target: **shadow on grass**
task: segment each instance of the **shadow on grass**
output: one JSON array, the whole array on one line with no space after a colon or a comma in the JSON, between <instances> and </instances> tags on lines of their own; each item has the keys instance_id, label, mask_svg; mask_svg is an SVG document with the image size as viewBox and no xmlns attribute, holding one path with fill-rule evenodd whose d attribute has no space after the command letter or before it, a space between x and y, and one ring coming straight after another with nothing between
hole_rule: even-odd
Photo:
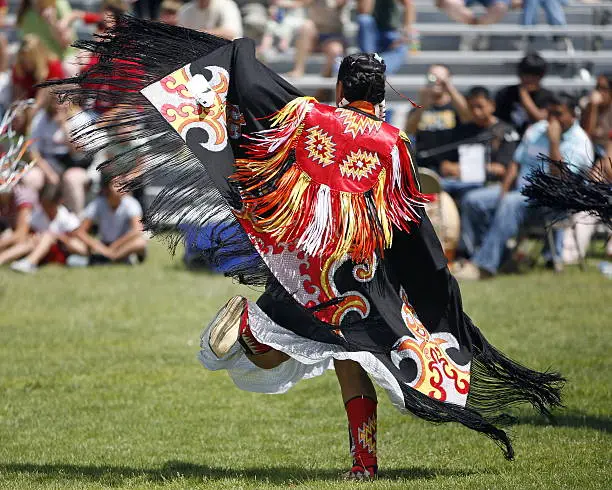
<instances>
[{"instance_id":1,"label":"shadow on grass","mask_svg":"<svg viewBox=\"0 0 612 490\"><path fill-rule=\"evenodd\" d=\"M590 415L575 411L561 411L550 419L545 418L537 415L525 415L518 417L517 425L549 426L573 428L585 428L597 430L603 432L612 432L612 417Z\"/></svg>"},{"instance_id":2,"label":"shadow on grass","mask_svg":"<svg viewBox=\"0 0 612 490\"><path fill-rule=\"evenodd\" d=\"M218 480L235 478L267 482L276 484L305 481L340 481L343 469L312 470L299 467L273 467L234 469L208 466L177 461L169 461L159 468L135 468L123 466L55 464L15 463L0 464L0 472L28 474L35 477L58 479L70 479L101 483L108 485L118 485L129 479L143 479L149 482L157 483L186 478L193 478L211 480ZM412 467L404 469L394 469L382 472L380 478L384 480L394 480L403 479L407 480L430 479L437 477L455 477L468 476L476 473L468 470L431 469L427 468Z\"/></svg>"}]
</instances>

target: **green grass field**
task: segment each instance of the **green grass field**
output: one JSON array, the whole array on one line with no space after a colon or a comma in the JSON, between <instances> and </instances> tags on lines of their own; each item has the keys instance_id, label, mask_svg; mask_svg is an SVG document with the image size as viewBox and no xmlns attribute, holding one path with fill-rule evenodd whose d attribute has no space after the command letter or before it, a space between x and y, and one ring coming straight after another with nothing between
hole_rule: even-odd
<instances>
[{"instance_id":1,"label":"green grass field","mask_svg":"<svg viewBox=\"0 0 612 490\"><path fill-rule=\"evenodd\" d=\"M162 245L154 242L148 262L134 269L122 266L75 270L47 267L31 278L0 268L0 488L228 488L349 488L360 484L343 482L337 477L349 466L345 417L334 374L303 382L284 396L257 395L237 390L225 372L206 372L196 360L200 329L226 299L241 290L254 297L257 292L240 288L225 278L184 271L179 259L171 259ZM512 428L517 453L515 462L507 462L489 439L456 425L432 425L397 412L381 392L379 414L379 459L382 477L367 488L498 488L576 489L612 487L612 376L612 284L591 266L586 273L573 268L560 275L542 271L463 286L465 307L493 343L510 355L535 368L555 367L570 380L564 392L566 408L557 412L553 426L526 407L516 410L520 422Z\"/></svg>"}]
</instances>

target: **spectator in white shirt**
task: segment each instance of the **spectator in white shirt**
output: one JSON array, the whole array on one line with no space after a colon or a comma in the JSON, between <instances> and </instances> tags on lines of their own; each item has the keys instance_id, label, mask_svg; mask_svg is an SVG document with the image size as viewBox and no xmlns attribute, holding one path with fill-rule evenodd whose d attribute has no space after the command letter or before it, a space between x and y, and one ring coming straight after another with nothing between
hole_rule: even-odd
<instances>
[{"instance_id":1,"label":"spectator in white shirt","mask_svg":"<svg viewBox=\"0 0 612 490\"><path fill-rule=\"evenodd\" d=\"M131 262L131 257L135 256L142 262L146 251L147 241L143 233L141 220L142 216L142 208L135 198L121 191L117 182L107 176L103 176L101 195L88 205L83 214L83 220L75 235L89 247L93 260L101 262L118 262L127 260ZM98 226L99 239L92 237L89 233L94 224Z\"/></svg>"},{"instance_id":2,"label":"spectator in white shirt","mask_svg":"<svg viewBox=\"0 0 612 490\"><path fill-rule=\"evenodd\" d=\"M87 251L85 244L76 238L72 233L80 226L78 217L61 204L61 191L58 186L46 185L43 189L40 196L40 203L34 207L29 225L30 233L26 240L4 251L0 260L4 262L25 256L26 257L11 264L11 268L17 272L32 273L36 272L39 264L53 262L65 264L68 254L83 254Z\"/></svg>"},{"instance_id":3,"label":"spectator in white shirt","mask_svg":"<svg viewBox=\"0 0 612 490\"><path fill-rule=\"evenodd\" d=\"M178 24L184 27L205 32L221 37L232 40L243 36L242 18L238 7L233 0L193 0L184 5L179 12L178 17Z\"/></svg>"}]
</instances>

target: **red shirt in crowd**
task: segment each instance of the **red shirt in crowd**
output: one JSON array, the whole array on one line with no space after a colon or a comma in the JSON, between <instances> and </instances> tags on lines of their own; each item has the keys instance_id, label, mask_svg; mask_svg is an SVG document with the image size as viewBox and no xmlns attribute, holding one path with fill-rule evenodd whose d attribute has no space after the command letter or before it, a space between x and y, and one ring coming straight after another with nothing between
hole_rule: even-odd
<instances>
[{"instance_id":1,"label":"red shirt in crowd","mask_svg":"<svg viewBox=\"0 0 612 490\"><path fill-rule=\"evenodd\" d=\"M24 92L24 98L34 98L38 90L35 86L37 82L36 82L31 74L19 74L14 66L12 73L12 84ZM57 79L65 77L61 61L56 59L54 59L49 61L48 66L48 75L46 80Z\"/></svg>"}]
</instances>

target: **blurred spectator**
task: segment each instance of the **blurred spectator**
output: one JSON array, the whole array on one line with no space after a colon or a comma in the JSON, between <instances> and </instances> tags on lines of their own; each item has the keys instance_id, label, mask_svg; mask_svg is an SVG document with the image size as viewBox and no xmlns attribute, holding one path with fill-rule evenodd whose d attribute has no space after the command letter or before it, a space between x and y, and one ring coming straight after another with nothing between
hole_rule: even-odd
<instances>
[{"instance_id":1,"label":"blurred spectator","mask_svg":"<svg viewBox=\"0 0 612 490\"><path fill-rule=\"evenodd\" d=\"M9 249L27 241L29 234L32 212L38 201L37 191L19 183L7 192L0 192L0 263L4 263L12 259L11 257L5 258L4 252Z\"/></svg>"},{"instance_id":2,"label":"blurred spectator","mask_svg":"<svg viewBox=\"0 0 612 490\"><path fill-rule=\"evenodd\" d=\"M64 63L64 70L72 74L78 69L73 65L76 50L70 46L77 36L70 26L62 21L69 19L72 10L67 0L22 0L17 16L17 25L23 34L33 34L39 37L42 44Z\"/></svg>"},{"instance_id":3,"label":"blurred spectator","mask_svg":"<svg viewBox=\"0 0 612 490\"><path fill-rule=\"evenodd\" d=\"M300 29L296 43L295 65L292 71L286 75L289 77L298 78L304 75L308 58L314 50L320 50L326 55L326 61L321 74L326 77L332 76L336 59L343 56L346 42L343 32L342 12L346 4L346 0L295 0L295 5L307 7L307 18Z\"/></svg>"},{"instance_id":4,"label":"blurred spectator","mask_svg":"<svg viewBox=\"0 0 612 490\"><path fill-rule=\"evenodd\" d=\"M162 2L161 0L135 0L133 4L134 6L134 13L136 17L143 19L158 20L160 11L160 7Z\"/></svg>"},{"instance_id":5,"label":"blurred spectator","mask_svg":"<svg viewBox=\"0 0 612 490\"><path fill-rule=\"evenodd\" d=\"M408 116L405 131L415 137L417 164L422 167L426 167L439 173L441 161L453 158L453 149L437 153L432 156L420 156L419 153L426 152L453 143L453 132L461 121L468 122L471 116L465 99L452 83L450 70L446 65L434 64L429 67L427 78L427 85L420 90L419 97L419 104L423 107L418 107L412 110Z\"/></svg>"},{"instance_id":6,"label":"blurred spectator","mask_svg":"<svg viewBox=\"0 0 612 490\"><path fill-rule=\"evenodd\" d=\"M517 72L520 81L518 85L509 86L500 90L496 97L496 116L502 120L515 126L521 136L530 124L547 118L546 106L553 93L540 86L547 69L546 61L536 53L530 53L519 62Z\"/></svg>"},{"instance_id":7,"label":"blurred spectator","mask_svg":"<svg viewBox=\"0 0 612 490\"><path fill-rule=\"evenodd\" d=\"M269 18L259 48L259 53L263 56L267 55L278 40L276 46L279 52L284 52L288 50L295 35L304 22L304 10L302 6L292 0L273 0L269 10Z\"/></svg>"},{"instance_id":8,"label":"blurred spectator","mask_svg":"<svg viewBox=\"0 0 612 490\"><path fill-rule=\"evenodd\" d=\"M255 40L256 44L260 44L265 33L270 19L269 8L269 3L274 4L278 0L234 0L238 6L242 17L243 32L243 36Z\"/></svg>"},{"instance_id":9,"label":"blurred spectator","mask_svg":"<svg viewBox=\"0 0 612 490\"><path fill-rule=\"evenodd\" d=\"M456 199L460 199L466 192L483 186L490 183L501 182L504 178L520 139L519 135L512 126L500 120L494 115L495 103L492 99L489 91L484 87L477 86L470 89L467 95L467 102L471 115L471 122L460 125L454 131L454 142L460 145L453 152L453 158L442 162L440 168L443 189Z\"/></svg>"},{"instance_id":10,"label":"blurred spectator","mask_svg":"<svg viewBox=\"0 0 612 490\"><path fill-rule=\"evenodd\" d=\"M36 85L47 80L65 77L61 62L55 55L48 51L40 38L35 35L29 34L24 36L23 40L17 53L15 64L12 72L13 94L13 100L22 100L31 98L35 98L39 90Z\"/></svg>"},{"instance_id":11,"label":"blurred spectator","mask_svg":"<svg viewBox=\"0 0 612 490\"><path fill-rule=\"evenodd\" d=\"M436 6L445 12L449 17L457 22L468 24L491 24L496 23L502 19L509 9L510 0L436 0ZM479 3L486 8L486 13L478 18L469 7L475 3Z\"/></svg>"},{"instance_id":12,"label":"blurred spectator","mask_svg":"<svg viewBox=\"0 0 612 490\"><path fill-rule=\"evenodd\" d=\"M408 48L408 44L418 42L418 33L413 27L416 16L413 0L359 0L357 21L359 28L358 34L359 48L362 52L372 53L377 51L384 60L387 68L385 73L390 74L397 72L405 61ZM404 8L402 24L402 18L400 5Z\"/></svg>"},{"instance_id":13,"label":"blurred spectator","mask_svg":"<svg viewBox=\"0 0 612 490\"><path fill-rule=\"evenodd\" d=\"M88 166L82 159L80 149L75 146L70 137L72 127L69 124L69 107L65 104L59 104L56 97L47 90L43 97L43 104L40 110L33 117L31 129L32 144L31 149L32 156L36 159L38 167L45 173L46 181L55 184L61 183L66 204L73 212L80 213L84 207L85 201L85 190L87 182L87 174L83 166Z\"/></svg>"},{"instance_id":14,"label":"blurred spectator","mask_svg":"<svg viewBox=\"0 0 612 490\"><path fill-rule=\"evenodd\" d=\"M180 10L182 5L179 1L173 0L164 0L161 5L160 14L160 22L170 25L177 26L179 22L178 14Z\"/></svg>"},{"instance_id":15,"label":"blurred spectator","mask_svg":"<svg viewBox=\"0 0 612 490\"><path fill-rule=\"evenodd\" d=\"M545 13L547 24L555 26L562 26L567 25L565 14L563 9L563 5L567 5L568 0L523 0L523 10L520 23L524 26L532 26L538 24L538 8L542 7ZM554 39L558 49L563 50L568 50L573 49L573 45L570 39L564 36L555 36ZM527 41L521 40L519 47L522 50L528 50L528 44L534 42L534 37L529 36Z\"/></svg>"},{"instance_id":16,"label":"blurred spectator","mask_svg":"<svg viewBox=\"0 0 612 490\"><path fill-rule=\"evenodd\" d=\"M144 259L147 242L142 230L142 208L136 199L119 190L117 180L103 175L101 195L89 204L83 213L83 220L75 235L88 246L92 255L89 262L115 262L124 261L132 256L137 256L140 261ZM94 225L97 226L100 239L95 238L89 234Z\"/></svg>"},{"instance_id":17,"label":"blurred spectator","mask_svg":"<svg viewBox=\"0 0 612 490\"><path fill-rule=\"evenodd\" d=\"M569 162L574 168L584 168L590 166L592 159L590 140L575 118L576 102L572 97L566 94L561 94L550 99L548 107L548 120L539 122L528 129L515 153L502 184L472 191L466 194L462 202L462 240L467 252L472 255L471 261L464 264L455 274L458 279L478 279L496 274L501 263L507 241L518 234L528 209L526 199L520 191L525 183L525 178L534 168L543 164L540 155L546 155L553 160ZM558 172L557 167L551 166L550 172Z\"/></svg>"},{"instance_id":18,"label":"blurred spectator","mask_svg":"<svg viewBox=\"0 0 612 490\"><path fill-rule=\"evenodd\" d=\"M181 26L209 33L223 38L232 39L242 37L243 32L241 15L237 5L233 0L192 0L184 5L179 12L178 17Z\"/></svg>"},{"instance_id":19,"label":"blurred spectator","mask_svg":"<svg viewBox=\"0 0 612 490\"><path fill-rule=\"evenodd\" d=\"M596 86L589 96L582 117L581 124L583 128L591 138L595 146L595 155L599 158L606 156L607 152L607 148L611 140L612 126L612 73L599 75L597 78Z\"/></svg>"},{"instance_id":20,"label":"blurred spectator","mask_svg":"<svg viewBox=\"0 0 612 490\"><path fill-rule=\"evenodd\" d=\"M58 186L48 185L41 191L40 204L35 207L31 217L29 228L35 234L29 234L25 240L4 251L0 260L0 264L22 257L25 257L11 264L11 269L18 272L29 273L35 273L40 263L65 263L68 255L74 253L86 253L86 246L71 234L79 227L79 220L77 216L66 209L61 203L61 191Z\"/></svg>"}]
</instances>

